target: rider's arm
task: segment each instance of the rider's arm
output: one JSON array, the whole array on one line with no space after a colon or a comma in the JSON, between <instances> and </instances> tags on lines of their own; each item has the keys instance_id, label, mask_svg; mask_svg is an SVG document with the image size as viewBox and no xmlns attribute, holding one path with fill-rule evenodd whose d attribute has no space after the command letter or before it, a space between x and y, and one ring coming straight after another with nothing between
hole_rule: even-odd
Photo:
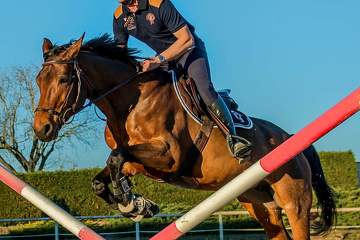
<instances>
[{"instance_id":1,"label":"rider's arm","mask_svg":"<svg viewBox=\"0 0 360 240\"><path fill-rule=\"evenodd\" d=\"M180 29L174 33L173 33L177 39L169 48L162 53L160 54L167 60L165 61L170 61L175 59L182 55L182 54L195 45L195 42L193 37L187 25L185 25Z\"/></svg>"},{"instance_id":2,"label":"rider's arm","mask_svg":"<svg viewBox=\"0 0 360 240\"><path fill-rule=\"evenodd\" d=\"M123 47L127 47L127 43L129 38L129 34L126 32L122 26L122 24L119 24L120 19L118 18L117 20L114 16L113 23L113 30L115 41L116 42L118 46Z\"/></svg>"},{"instance_id":3,"label":"rider's arm","mask_svg":"<svg viewBox=\"0 0 360 240\"><path fill-rule=\"evenodd\" d=\"M182 55L187 50L195 45L195 40L188 27L185 20L169 0L163 0L163 1L159 9L160 16L161 20L174 35L177 39L168 49L161 53L162 57L163 55L167 61L173 60Z\"/></svg>"}]
</instances>

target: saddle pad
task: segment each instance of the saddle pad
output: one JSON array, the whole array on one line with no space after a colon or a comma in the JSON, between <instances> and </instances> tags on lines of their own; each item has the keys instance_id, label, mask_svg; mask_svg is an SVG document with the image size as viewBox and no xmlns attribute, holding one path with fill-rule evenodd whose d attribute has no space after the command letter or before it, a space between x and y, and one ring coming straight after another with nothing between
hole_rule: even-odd
<instances>
[{"instance_id":1,"label":"saddle pad","mask_svg":"<svg viewBox=\"0 0 360 240\"><path fill-rule=\"evenodd\" d=\"M253 125L253 123L250 117L249 117L243 113L237 110L231 110L232 117L234 122L234 126L237 128L250 129L252 129Z\"/></svg>"}]
</instances>

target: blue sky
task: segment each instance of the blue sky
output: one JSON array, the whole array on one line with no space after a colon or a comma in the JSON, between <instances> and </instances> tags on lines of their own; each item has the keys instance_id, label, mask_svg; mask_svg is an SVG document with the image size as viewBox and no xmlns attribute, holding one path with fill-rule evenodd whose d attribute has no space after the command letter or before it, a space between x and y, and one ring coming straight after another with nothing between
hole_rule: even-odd
<instances>
[{"instance_id":1,"label":"blue sky","mask_svg":"<svg viewBox=\"0 0 360 240\"><path fill-rule=\"evenodd\" d=\"M291 133L295 133L349 93L359 87L360 73L360 34L359 27L360 17L358 13L360 2L355 0L339 1L334 0L300 1L276 0L269 1L261 0L244 1L240 0L226 0L222 6L219 1L207 0L186 1L172 0L177 8L196 28L198 34L206 43L212 71L213 82L217 88L232 88L232 95L238 102L242 111L254 116L272 121ZM11 66L22 65L41 65L41 46L43 37L47 37L57 43L66 43L71 39L77 38L85 31L87 39L106 33L112 33L112 14L117 5L117 0L107 1L64 0L57 2L45 0L29 1L13 1L7 0L2 2L0 18L0 70L5 70ZM359 116L355 116L315 144L319 150L352 150L360 159L360 147L357 140L360 133ZM71 151L78 152L80 167L103 166L108 153L100 134L101 144L85 151L81 143ZM130 46L140 48L144 56L153 55L152 51L139 42L132 40Z\"/></svg>"}]
</instances>

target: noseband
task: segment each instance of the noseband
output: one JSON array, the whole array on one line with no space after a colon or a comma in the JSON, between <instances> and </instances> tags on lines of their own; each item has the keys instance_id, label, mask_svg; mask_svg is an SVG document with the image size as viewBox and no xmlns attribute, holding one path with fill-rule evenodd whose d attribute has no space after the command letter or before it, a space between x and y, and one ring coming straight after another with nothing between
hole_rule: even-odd
<instances>
[{"instance_id":1,"label":"noseband","mask_svg":"<svg viewBox=\"0 0 360 240\"><path fill-rule=\"evenodd\" d=\"M69 112L72 115L76 114L79 110L76 109L80 96L82 83L81 76L82 72L80 68L77 60L63 61L58 61L55 60L51 61L47 61L43 63L43 66L47 66L55 64L58 64L73 65L73 67L71 75L71 84L70 89L67 94L64 102L61 107L59 112L53 108L47 108L37 107L34 113L39 112L45 112L51 115L58 117L59 120L61 124L65 124L66 122L66 116ZM77 82L77 93L75 102L71 105L72 106L67 107L69 100L70 95L74 87L74 82ZM75 74L73 73L75 70Z\"/></svg>"}]
</instances>

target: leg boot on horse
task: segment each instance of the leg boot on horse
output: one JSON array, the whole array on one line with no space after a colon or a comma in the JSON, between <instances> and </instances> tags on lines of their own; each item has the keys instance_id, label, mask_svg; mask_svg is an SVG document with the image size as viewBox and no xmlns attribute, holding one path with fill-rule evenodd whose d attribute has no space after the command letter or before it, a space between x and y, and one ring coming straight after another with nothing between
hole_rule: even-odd
<instances>
[{"instance_id":1,"label":"leg boot on horse","mask_svg":"<svg viewBox=\"0 0 360 240\"><path fill-rule=\"evenodd\" d=\"M128 217L135 221L139 221L145 218L151 218L159 212L159 207L152 201L141 196L142 195L131 193L132 184L128 177L124 175L121 171L124 161L123 154L119 149L112 152L107 161L107 165L103 171L97 175L93 181L93 188L96 194L104 200L115 209L119 210L123 216ZM109 190L108 183L112 184L113 193Z\"/></svg>"}]
</instances>

